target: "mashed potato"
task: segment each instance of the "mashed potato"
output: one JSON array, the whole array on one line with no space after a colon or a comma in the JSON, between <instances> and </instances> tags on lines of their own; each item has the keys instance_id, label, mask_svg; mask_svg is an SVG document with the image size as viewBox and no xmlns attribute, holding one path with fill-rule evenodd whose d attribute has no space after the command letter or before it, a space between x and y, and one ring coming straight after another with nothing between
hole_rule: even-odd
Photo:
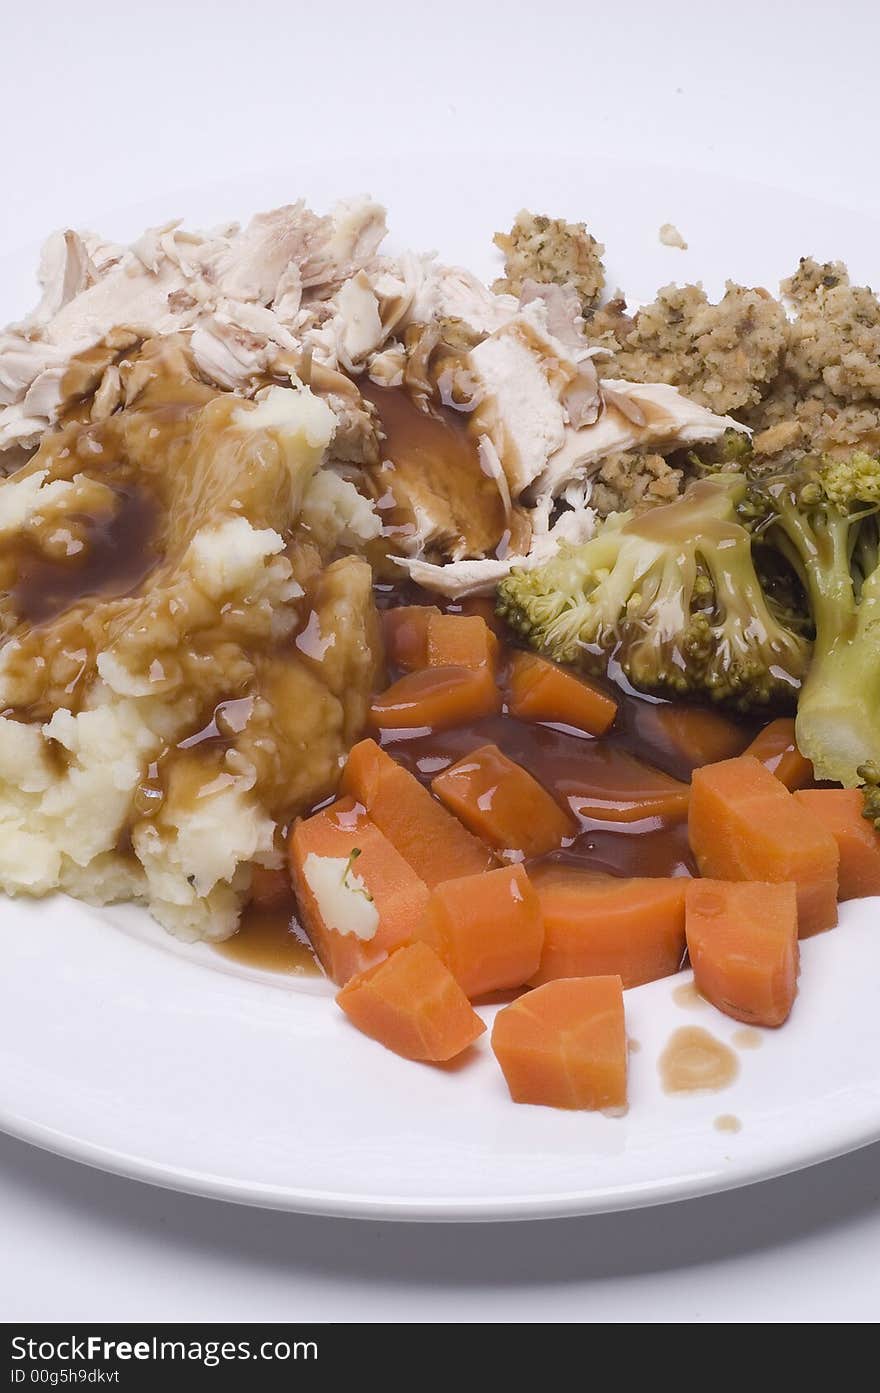
<instances>
[{"instance_id":1,"label":"mashed potato","mask_svg":"<svg viewBox=\"0 0 880 1393\"><path fill-rule=\"evenodd\" d=\"M140 898L164 925L185 938L223 938L235 929L253 864L278 865L282 823L334 788L340 758L362 725L379 647L369 566L355 555L324 565L343 539L350 546L376 535L378 523L369 504L347 482L319 471L336 422L328 406L305 387L271 387L250 403L208 387L198 379L182 340L152 340L126 366L129 405L103 422L74 421L45 440L27 467L0 485L3 646L0 661L0 888L39 896L59 887L90 901Z\"/></svg>"}]
</instances>

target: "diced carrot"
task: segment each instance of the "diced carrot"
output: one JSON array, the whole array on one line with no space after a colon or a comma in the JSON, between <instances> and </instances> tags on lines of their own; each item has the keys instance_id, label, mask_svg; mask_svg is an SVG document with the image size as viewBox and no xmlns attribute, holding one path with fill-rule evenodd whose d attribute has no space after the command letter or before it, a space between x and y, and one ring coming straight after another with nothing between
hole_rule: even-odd
<instances>
[{"instance_id":1,"label":"diced carrot","mask_svg":"<svg viewBox=\"0 0 880 1393\"><path fill-rule=\"evenodd\" d=\"M494 674L498 657L498 641L481 616L445 614L438 613L430 618L427 631L427 661L430 666L460 666L470 668L488 667Z\"/></svg>"},{"instance_id":2,"label":"diced carrot","mask_svg":"<svg viewBox=\"0 0 880 1393\"><path fill-rule=\"evenodd\" d=\"M652 735L660 740L689 770L738 755L743 752L748 740L741 727L719 712L706 708L682 706L672 703L641 704L642 709L638 713L640 733Z\"/></svg>"},{"instance_id":3,"label":"diced carrot","mask_svg":"<svg viewBox=\"0 0 880 1393\"><path fill-rule=\"evenodd\" d=\"M250 902L261 909L270 909L279 907L291 898L292 891L289 874L285 868L270 869L255 863L251 869Z\"/></svg>"},{"instance_id":4,"label":"diced carrot","mask_svg":"<svg viewBox=\"0 0 880 1393\"><path fill-rule=\"evenodd\" d=\"M599 737L609 729L617 714L617 703L593 684L532 653L518 652L513 655L510 667L508 707L511 715L523 720L563 724Z\"/></svg>"},{"instance_id":5,"label":"diced carrot","mask_svg":"<svg viewBox=\"0 0 880 1393\"><path fill-rule=\"evenodd\" d=\"M859 789L814 789L797 791L794 796L832 835L837 843L840 856L839 873L839 900L845 900L880 894L880 836L872 823L862 816L863 798Z\"/></svg>"},{"instance_id":6,"label":"diced carrot","mask_svg":"<svg viewBox=\"0 0 880 1393\"><path fill-rule=\"evenodd\" d=\"M387 660L391 665L410 671L425 667L427 663L428 626L432 616L439 616L440 611L434 606L411 605L381 611L382 627Z\"/></svg>"},{"instance_id":7,"label":"diced carrot","mask_svg":"<svg viewBox=\"0 0 880 1393\"><path fill-rule=\"evenodd\" d=\"M539 968L530 981L533 986L561 978L618 975L626 989L673 974L680 969L685 949L685 878L625 879L602 876L572 867L549 863L532 869L532 880L539 899L544 925L544 945Z\"/></svg>"},{"instance_id":8,"label":"diced carrot","mask_svg":"<svg viewBox=\"0 0 880 1393\"><path fill-rule=\"evenodd\" d=\"M457 1056L485 1031L485 1025L474 1011L456 980L434 952L425 943L414 943L399 949L384 961L350 979L335 1000L357 1028L398 1055L416 1061L443 1062Z\"/></svg>"},{"instance_id":9,"label":"diced carrot","mask_svg":"<svg viewBox=\"0 0 880 1393\"><path fill-rule=\"evenodd\" d=\"M790 790L798 790L810 784L814 777L812 764L798 750L795 737L795 723L793 718L781 718L771 722L761 730L744 753L755 757Z\"/></svg>"},{"instance_id":10,"label":"diced carrot","mask_svg":"<svg viewBox=\"0 0 880 1393\"><path fill-rule=\"evenodd\" d=\"M503 638L505 631L504 621L497 615L494 602L491 598L483 596L470 596L458 601L457 607L460 612L467 615L478 615L483 618L490 630L499 638Z\"/></svg>"},{"instance_id":11,"label":"diced carrot","mask_svg":"<svg viewBox=\"0 0 880 1393\"><path fill-rule=\"evenodd\" d=\"M830 927L837 922L837 872L839 855L835 839L762 763L750 754L695 770L692 781L689 820L690 843L702 875L715 879L741 881L794 882L797 889L799 928L801 938Z\"/></svg>"},{"instance_id":12,"label":"diced carrot","mask_svg":"<svg viewBox=\"0 0 880 1393\"><path fill-rule=\"evenodd\" d=\"M429 944L445 963L470 998L524 985L536 970L541 957L543 930L539 900L522 865L515 865L479 875L450 880L435 887L415 937Z\"/></svg>"},{"instance_id":13,"label":"diced carrot","mask_svg":"<svg viewBox=\"0 0 880 1393\"><path fill-rule=\"evenodd\" d=\"M686 819L690 794L689 785L643 763L611 743L599 742L589 748L589 761L583 761L583 768L573 761L571 772L556 781L556 791L577 816L603 822L631 822L658 817L671 824Z\"/></svg>"},{"instance_id":14,"label":"diced carrot","mask_svg":"<svg viewBox=\"0 0 880 1393\"><path fill-rule=\"evenodd\" d=\"M485 667L474 669L458 666L443 666L415 671L402 677L371 703L370 716L372 725L379 729L411 729L423 727L440 730L492 715L501 709L501 696L490 669Z\"/></svg>"},{"instance_id":15,"label":"diced carrot","mask_svg":"<svg viewBox=\"0 0 880 1393\"><path fill-rule=\"evenodd\" d=\"M433 792L470 830L496 849L521 852L526 857L541 855L558 847L574 830L573 824L554 799L526 770L509 759L494 745L489 744L476 750L437 775L432 782Z\"/></svg>"},{"instance_id":16,"label":"diced carrot","mask_svg":"<svg viewBox=\"0 0 880 1393\"><path fill-rule=\"evenodd\" d=\"M686 898L686 930L688 951L698 991L724 1014L750 1024L776 1028L788 1018L796 995L799 958L797 896L793 883L728 882L715 880L695 880L688 883Z\"/></svg>"},{"instance_id":17,"label":"diced carrot","mask_svg":"<svg viewBox=\"0 0 880 1393\"><path fill-rule=\"evenodd\" d=\"M476 875L495 865L495 858L486 845L470 832L410 773L399 765L370 738L353 746L342 776L341 792L352 796L366 809L369 816L422 880L430 887L455 877Z\"/></svg>"},{"instance_id":18,"label":"diced carrot","mask_svg":"<svg viewBox=\"0 0 880 1393\"><path fill-rule=\"evenodd\" d=\"M559 979L532 990L497 1013L490 1041L514 1101L562 1108L591 1110L623 1107L626 1102L627 1050L622 985L618 976Z\"/></svg>"},{"instance_id":19,"label":"diced carrot","mask_svg":"<svg viewBox=\"0 0 880 1393\"><path fill-rule=\"evenodd\" d=\"M290 839L291 872L301 921L327 974L341 986L351 977L382 959L406 941L422 918L429 893L426 885L353 799L341 799L308 819L296 821ZM350 893L371 900L379 919L374 931L366 938L349 926L328 922L317 894L309 882L310 867L317 863L306 863L312 854L318 859L327 858L350 863L350 872L340 871L340 885L346 880Z\"/></svg>"}]
</instances>

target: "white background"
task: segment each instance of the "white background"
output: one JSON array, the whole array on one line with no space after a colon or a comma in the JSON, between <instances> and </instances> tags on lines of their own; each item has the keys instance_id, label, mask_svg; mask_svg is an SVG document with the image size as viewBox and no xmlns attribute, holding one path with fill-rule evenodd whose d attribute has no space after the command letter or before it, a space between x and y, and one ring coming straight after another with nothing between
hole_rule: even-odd
<instances>
[{"instance_id":1,"label":"white background","mask_svg":"<svg viewBox=\"0 0 880 1393\"><path fill-rule=\"evenodd\" d=\"M240 2L64 5L46 0L2 15L4 102L2 252L63 223L100 223L100 211L168 191L168 213L178 212L174 189L266 169L295 171L298 158L387 149L401 167L430 150L455 151L579 148L573 171L586 187L593 152L675 167L669 182L719 170L880 211L878 60L880 12L871 0L783 5L745 0L722 6L634 0L629 4L450 0L438 5ZM481 1228L380 1225L274 1215L161 1192L86 1170L0 1137L0 1317L7 1319L208 1319L660 1321L875 1320L880 1306L880 1147L739 1193L660 1209L584 1220Z\"/></svg>"}]
</instances>

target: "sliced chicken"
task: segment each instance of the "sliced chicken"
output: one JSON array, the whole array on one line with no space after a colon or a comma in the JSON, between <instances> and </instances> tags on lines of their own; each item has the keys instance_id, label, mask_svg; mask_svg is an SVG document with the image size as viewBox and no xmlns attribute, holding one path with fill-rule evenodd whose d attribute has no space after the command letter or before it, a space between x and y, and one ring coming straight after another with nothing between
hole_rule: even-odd
<instances>
[{"instance_id":1,"label":"sliced chicken","mask_svg":"<svg viewBox=\"0 0 880 1393\"><path fill-rule=\"evenodd\" d=\"M606 379L599 382L603 408L594 423L579 429L567 428L560 448L547 459L546 466L533 482L529 495L536 499L544 495L557 497L568 483L586 478L592 469L611 453L642 448L668 450L687 445L716 441L728 428L749 434L748 428L731 418L718 416L683 396L676 388L666 384L640 384Z\"/></svg>"},{"instance_id":2,"label":"sliced chicken","mask_svg":"<svg viewBox=\"0 0 880 1393\"><path fill-rule=\"evenodd\" d=\"M491 438L503 465L513 497L518 497L544 472L548 460L565 443L567 428L594 419L599 407L598 380L590 359L595 351L576 341L567 345L549 330L547 301L541 296L531 301L501 328L486 338L467 355L466 366L479 385L481 401L476 413L476 427Z\"/></svg>"},{"instance_id":3,"label":"sliced chicken","mask_svg":"<svg viewBox=\"0 0 880 1393\"><path fill-rule=\"evenodd\" d=\"M506 557L451 561L442 566L417 558L399 557L395 558L414 582L434 592L453 598L492 594L499 582L515 567L529 568L539 566L554 556L562 543L578 544L587 540L593 535L596 515L593 509L583 503L560 514L553 526L548 526L549 508L531 510L532 534L530 546L524 554L509 553Z\"/></svg>"},{"instance_id":4,"label":"sliced chicken","mask_svg":"<svg viewBox=\"0 0 880 1393\"><path fill-rule=\"evenodd\" d=\"M301 344L302 334L294 332L298 315L311 324L320 314L305 303L325 299L373 260L385 230L383 209L365 198L340 205L328 217L318 217L301 202L256 215L242 231L234 225L212 233L189 232L172 222L150 230L129 247L115 247L90 234L54 233L44 248L40 274L44 295L30 318L0 334L0 447L33 444L77 394L66 381L67 371L76 358L97 348L119 325L131 328L136 338L195 329L198 368L226 388L250 387L280 352ZM356 335L357 325L346 325L346 333Z\"/></svg>"}]
</instances>

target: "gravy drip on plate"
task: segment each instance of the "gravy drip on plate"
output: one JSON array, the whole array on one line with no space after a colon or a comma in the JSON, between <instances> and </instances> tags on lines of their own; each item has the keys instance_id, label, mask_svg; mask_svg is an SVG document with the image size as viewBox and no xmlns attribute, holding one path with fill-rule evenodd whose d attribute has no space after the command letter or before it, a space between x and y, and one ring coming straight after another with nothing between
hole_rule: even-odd
<instances>
[{"instance_id":1,"label":"gravy drip on plate","mask_svg":"<svg viewBox=\"0 0 880 1393\"><path fill-rule=\"evenodd\" d=\"M295 905L291 895L290 902L280 908L262 909L253 904L246 905L237 931L232 937L216 945L216 951L229 960L259 969L292 975L319 975L320 969L314 951L296 916Z\"/></svg>"},{"instance_id":2,"label":"gravy drip on plate","mask_svg":"<svg viewBox=\"0 0 880 1393\"><path fill-rule=\"evenodd\" d=\"M733 1050L700 1027L685 1027L674 1031L660 1057L659 1068L664 1091L670 1094L719 1091L729 1086L735 1079L739 1071L739 1062Z\"/></svg>"}]
</instances>

